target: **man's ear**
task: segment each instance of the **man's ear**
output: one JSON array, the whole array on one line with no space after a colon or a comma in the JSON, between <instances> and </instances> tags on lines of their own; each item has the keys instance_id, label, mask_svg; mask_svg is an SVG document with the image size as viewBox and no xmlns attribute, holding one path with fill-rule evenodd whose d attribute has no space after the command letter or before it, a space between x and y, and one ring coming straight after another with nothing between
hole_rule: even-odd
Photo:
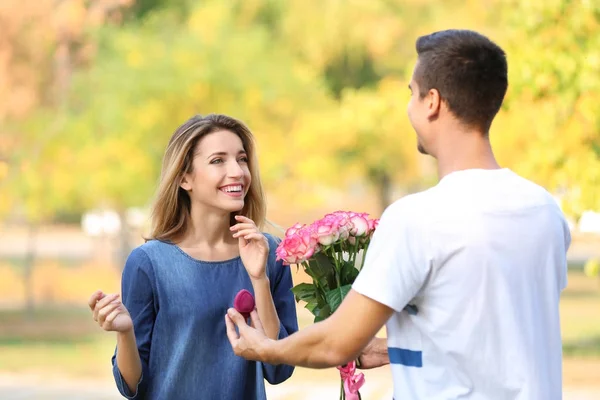
<instances>
[{"instance_id":1,"label":"man's ear","mask_svg":"<svg viewBox=\"0 0 600 400\"><path fill-rule=\"evenodd\" d=\"M180 187L187 191L191 191L192 187L190 181L190 180L187 174L184 174L181 180Z\"/></svg>"},{"instance_id":2,"label":"man's ear","mask_svg":"<svg viewBox=\"0 0 600 400\"><path fill-rule=\"evenodd\" d=\"M427 116L428 118L432 119L437 117L440 111L442 104L442 100L440 94L438 90L432 87L429 91L426 97L426 103L428 111Z\"/></svg>"}]
</instances>

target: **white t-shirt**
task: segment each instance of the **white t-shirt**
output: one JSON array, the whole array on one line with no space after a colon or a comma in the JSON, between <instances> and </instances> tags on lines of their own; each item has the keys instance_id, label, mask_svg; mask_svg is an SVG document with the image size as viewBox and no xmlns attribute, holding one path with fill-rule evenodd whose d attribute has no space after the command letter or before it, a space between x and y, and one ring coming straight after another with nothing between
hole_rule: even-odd
<instances>
[{"instance_id":1,"label":"white t-shirt","mask_svg":"<svg viewBox=\"0 0 600 400\"><path fill-rule=\"evenodd\" d=\"M566 253L571 241L567 223L558 205L546 190L506 169L474 170L452 172L429 190L402 198L386 209L369 247L364 266L353 286L354 290L395 310L387 324L388 348L394 382L394 399L399 400L495 399L502 400L552 400L562 398L562 351L559 318L559 297L566 284Z\"/></svg>"}]
</instances>

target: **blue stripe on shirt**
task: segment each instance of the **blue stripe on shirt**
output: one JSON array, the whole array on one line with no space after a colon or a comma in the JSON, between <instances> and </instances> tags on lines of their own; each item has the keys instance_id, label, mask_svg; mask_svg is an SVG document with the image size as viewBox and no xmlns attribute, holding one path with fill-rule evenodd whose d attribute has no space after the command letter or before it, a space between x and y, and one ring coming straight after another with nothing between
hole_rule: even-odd
<instances>
[{"instance_id":1,"label":"blue stripe on shirt","mask_svg":"<svg viewBox=\"0 0 600 400\"><path fill-rule=\"evenodd\" d=\"M422 368L422 351L416 351L399 348L389 347L388 350L389 359L391 364L398 364L407 366L412 367Z\"/></svg>"}]
</instances>

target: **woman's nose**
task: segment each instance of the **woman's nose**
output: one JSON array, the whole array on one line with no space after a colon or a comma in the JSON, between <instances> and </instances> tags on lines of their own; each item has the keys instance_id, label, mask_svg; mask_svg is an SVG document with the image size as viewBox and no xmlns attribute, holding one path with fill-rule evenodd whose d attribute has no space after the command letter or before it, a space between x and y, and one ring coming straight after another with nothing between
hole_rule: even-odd
<instances>
[{"instance_id":1,"label":"woman's nose","mask_svg":"<svg viewBox=\"0 0 600 400\"><path fill-rule=\"evenodd\" d=\"M243 170L239 164L238 162L234 161L235 162L230 162L228 166L228 175L231 177L241 177L243 174Z\"/></svg>"}]
</instances>

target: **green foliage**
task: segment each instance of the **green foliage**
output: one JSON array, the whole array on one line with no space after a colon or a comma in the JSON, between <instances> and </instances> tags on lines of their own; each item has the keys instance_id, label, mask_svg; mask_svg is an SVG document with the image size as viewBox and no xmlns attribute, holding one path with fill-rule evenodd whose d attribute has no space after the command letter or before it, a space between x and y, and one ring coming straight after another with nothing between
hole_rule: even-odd
<instances>
[{"instance_id":1,"label":"green foliage","mask_svg":"<svg viewBox=\"0 0 600 400\"><path fill-rule=\"evenodd\" d=\"M190 0L136 0L127 12L127 16L133 20L141 20L155 12L159 12L166 9L175 11L181 20L185 20L185 15L190 11L193 6L193 2Z\"/></svg>"},{"instance_id":2,"label":"green foliage","mask_svg":"<svg viewBox=\"0 0 600 400\"><path fill-rule=\"evenodd\" d=\"M508 53L510 89L503 109L492 128L492 140L500 162L561 196L564 208L572 217L600 206L600 106L597 99L600 88L600 7L596 2L495 0L483 3L427 0L398 1L276 0L189 1L185 0L137 0L126 12L127 18L117 25L107 17L92 25L81 12L88 3L73 2L72 8L56 8L56 18L67 23L73 38L67 91L56 102L54 74L49 72L59 48L55 28L42 20L32 26L50 32L37 48L24 27L8 43L22 43L26 57L17 63L8 88L26 87L16 79L37 70L45 71L43 82L25 79L36 92L31 99L15 89L0 104L0 214L5 215L16 212L36 220L48 219L60 210L77 213L92 207L109 206L119 209L147 204L154 191L166 142L177 126L194 114L226 113L246 121L257 136L262 177L269 193L286 195L294 202L297 191L321 185L343 187L364 184L380 198L381 209L392 201L392 187L414 188L428 178L417 155L415 137L404 111L408 96L407 84L416 56L413 43L418 35L445 28L445 21L484 32L500 43ZM19 108L20 117L3 118Z\"/></svg>"},{"instance_id":3,"label":"green foliage","mask_svg":"<svg viewBox=\"0 0 600 400\"><path fill-rule=\"evenodd\" d=\"M597 259L590 259L585 263L584 267L584 271L587 276L591 278L596 278L600 276L600 261Z\"/></svg>"},{"instance_id":4,"label":"green foliage","mask_svg":"<svg viewBox=\"0 0 600 400\"><path fill-rule=\"evenodd\" d=\"M505 26L505 47L508 53L510 89L507 101L507 111L501 115L500 129L498 129L500 156L519 172L541 184L562 197L565 210L577 218L584 210L600 208L600 194L597 188L600 181L600 155L597 150L600 144L600 109L597 101L600 85L600 3L591 1L575 2L567 0L544 1L540 0L524 2L505 0L496 2L497 20Z\"/></svg>"}]
</instances>

